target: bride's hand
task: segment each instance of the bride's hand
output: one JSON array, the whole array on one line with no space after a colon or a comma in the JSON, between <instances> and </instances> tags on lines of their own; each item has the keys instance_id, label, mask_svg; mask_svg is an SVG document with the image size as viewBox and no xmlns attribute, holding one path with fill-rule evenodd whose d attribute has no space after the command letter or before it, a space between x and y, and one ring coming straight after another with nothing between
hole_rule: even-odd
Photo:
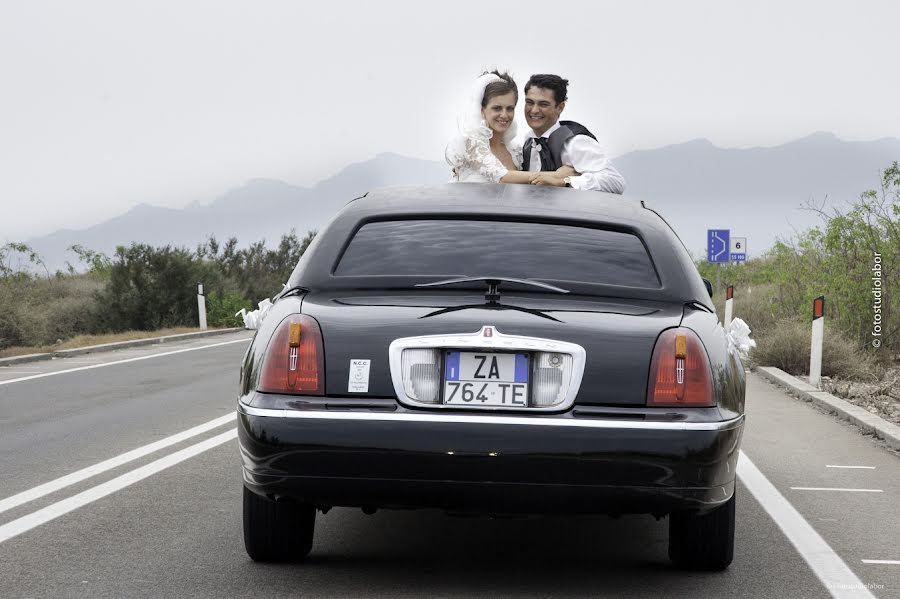
<instances>
[{"instance_id":1,"label":"bride's hand","mask_svg":"<svg viewBox=\"0 0 900 599\"><path fill-rule=\"evenodd\" d=\"M572 166L568 165L564 165L555 171L555 174L561 177L567 177L576 176L580 175Z\"/></svg>"}]
</instances>

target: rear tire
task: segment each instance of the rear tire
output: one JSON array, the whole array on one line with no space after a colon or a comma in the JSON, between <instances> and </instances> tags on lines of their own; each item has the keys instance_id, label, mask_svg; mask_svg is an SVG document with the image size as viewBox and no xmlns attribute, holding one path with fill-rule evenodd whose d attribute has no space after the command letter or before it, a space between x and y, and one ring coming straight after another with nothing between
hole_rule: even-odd
<instances>
[{"instance_id":1,"label":"rear tire","mask_svg":"<svg viewBox=\"0 0 900 599\"><path fill-rule=\"evenodd\" d=\"M306 557L312 548L316 511L314 506L310 504L285 501L273 501L256 494L243 487L243 528L245 549L252 560L261 562L282 561L299 561Z\"/></svg>"},{"instance_id":2,"label":"rear tire","mask_svg":"<svg viewBox=\"0 0 900 599\"><path fill-rule=\"evenodd\" d=\"M669 546L669 557L676 566L687 569L706 570L723 570L729 566L733 559L736 492L729 501L710 512L700 515L674 513L670 515Z\"/></svg>"}]
</instances>

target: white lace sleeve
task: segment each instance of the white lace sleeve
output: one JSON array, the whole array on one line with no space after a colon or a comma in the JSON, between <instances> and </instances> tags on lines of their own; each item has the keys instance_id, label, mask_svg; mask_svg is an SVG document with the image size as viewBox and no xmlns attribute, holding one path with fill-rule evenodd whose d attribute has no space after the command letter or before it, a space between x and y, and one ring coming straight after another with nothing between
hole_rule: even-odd
<instances>
[{"instance_id":1,"label":"white lace sleeve","mask_svg":"<svg viewBox=\"0 0 900 599\"><path fill-rule=\"evenodd\" d=\"M484 177L490 182L495 183L500 182L500 179L508 173L508 170L491 151L488 142L482 139L476 138L468 138L466 145L467 161Z\"/></svg>"},{"instance_id":2,"label":"white lace sleeve","mask_svg":"<svg viewBox=\"0 0 900 599\"><path fill-rule=\"evenodd\" d=\"M523 168L523 145L520 143L515 143L506 146L511 155L514 164L518 170L528 170L525 168Z\"/></svg>"}]
</instances>

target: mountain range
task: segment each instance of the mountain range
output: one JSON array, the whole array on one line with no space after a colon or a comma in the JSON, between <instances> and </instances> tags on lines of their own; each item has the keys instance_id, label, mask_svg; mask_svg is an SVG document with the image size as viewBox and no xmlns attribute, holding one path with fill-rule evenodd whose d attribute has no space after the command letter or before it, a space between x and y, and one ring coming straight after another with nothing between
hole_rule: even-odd
<instances>
[{"instance_id":1,"label":"mountain range","mask_svg":"<svg viewBox=\"0 0 900 599\"><path fill-rule=\"evenodd\" d=\"M626 195L641 199L666 218L695 257L705 255L706 229L729 229L732 236L747 237L748 257L759 256L777 240L822 222L816 213L802 207L809 202L839 207L858 197L862 191L879 187L879 172L900 158L900 139L886 138L873 141L844 141L829 133L821 132L778 146L741 149L718 148L705 138L655 149L630 152L612 160L627 180ZM242 246L263 238L273 245L293 227L300 233L323 226L345 203L371 189L388 185L439 183L447 181L450 173L445 163L383 153L368 161L352 164L313 187L299 187L279 180L255 179L224 193L207 206L195 202L182 210L141 204L116 217L81 230L61 230L27 241L43 258L52 272L75 258L66 248L75 244L111 255L117 246L137 242L193 248L213 234L221 241L235 235Z\"/></svg>"}]
</instances>

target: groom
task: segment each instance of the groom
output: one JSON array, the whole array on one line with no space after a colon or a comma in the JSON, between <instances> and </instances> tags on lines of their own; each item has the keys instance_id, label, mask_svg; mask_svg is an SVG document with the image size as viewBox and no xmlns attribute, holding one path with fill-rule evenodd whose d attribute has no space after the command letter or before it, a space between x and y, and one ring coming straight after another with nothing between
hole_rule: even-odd
<instances>
[{"instance_id":1,"label":"groom","mask_svg":"<svg viewBox=\"0 0 900 599\"><path fill-rule=\"evenodd\" d=\"M609 162L603 149L594 136L583 126L572 121L558 121L565 107L568 81L556 75L538 74L532 76L525 86L524 114L531 131L527 133L523 149L523 170L536 171L552 171L539 174L531 182L537 185L549 185L622 194L625 187L624 178ZM564 165L571 165L580 175L571 177L562 177L552 172Z\"/></svg>"}]
</instances>

